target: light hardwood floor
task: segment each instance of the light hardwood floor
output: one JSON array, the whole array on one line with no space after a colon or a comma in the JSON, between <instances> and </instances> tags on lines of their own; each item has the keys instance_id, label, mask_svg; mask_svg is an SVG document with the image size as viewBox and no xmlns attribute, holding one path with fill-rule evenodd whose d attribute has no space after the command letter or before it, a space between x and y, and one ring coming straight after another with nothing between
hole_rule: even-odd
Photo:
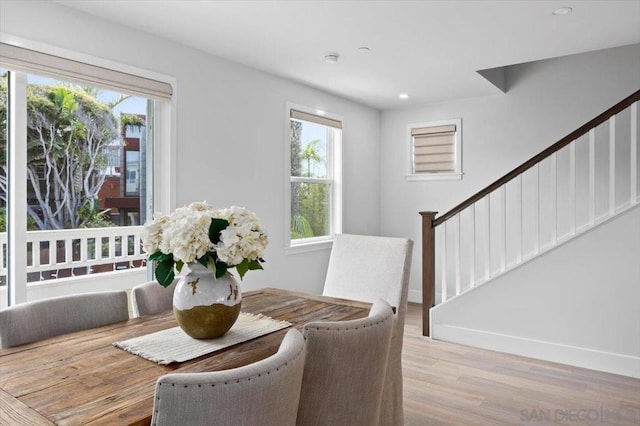
<instances>
[{"instance_id":1,"label":"light hardwood floor","mask_svg":"<svg viewBox=\"0 0 640 426\"><path fill-rule=\"evenodd\" d=\"M403 355L405 426L444 425L492 425L513 424L530 425L553 424L578 425L640 425L640 379L636 379L512 355L434 340L421 336L421 304L410 304L405 327Z\"/></svg>"}]
</instances>

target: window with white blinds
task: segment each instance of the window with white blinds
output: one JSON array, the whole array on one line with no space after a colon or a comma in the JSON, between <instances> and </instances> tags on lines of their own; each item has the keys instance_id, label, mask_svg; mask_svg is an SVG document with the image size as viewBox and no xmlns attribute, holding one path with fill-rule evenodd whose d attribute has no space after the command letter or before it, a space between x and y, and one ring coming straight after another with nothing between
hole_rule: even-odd
<instances>
[{"instance_id":1,"label":"window with white blinds","mask_svg":"<svg viewBox=\"0 0 640 426\"><path fill-rule=\"evenodd\" d=\"M342 124L340 120L335 119L306 112L292 109L290 111L290 117L297 120L301 121L305 121L337 129L342 129Z\"/></svg>"},{"instance_id":2,"label":"window with white blinds","mask_svg":"<svg viewBox=\"0 0 640 426\"><path fill-rule=\"evenodd\" d=\"M0 66L7 69L46 76L61 80L67 80L90 86L94 86L162 101L170 101L173 91L171 85L165 82L160 81L65 58L4 43L0 43Z\"/></svg>"},{"instance_id":3,"label":"window with white blinds","mask_svg":"<svg viewBox=\"0 0 640 426\"><path fill-rule=\"evenodd\" d=\"M411 155L410 169L408 178L412 178L416 180L429 179L455 179L461 177L461 149L460 145L461 119L410 125Z\"/></svg>"}]
</instances>

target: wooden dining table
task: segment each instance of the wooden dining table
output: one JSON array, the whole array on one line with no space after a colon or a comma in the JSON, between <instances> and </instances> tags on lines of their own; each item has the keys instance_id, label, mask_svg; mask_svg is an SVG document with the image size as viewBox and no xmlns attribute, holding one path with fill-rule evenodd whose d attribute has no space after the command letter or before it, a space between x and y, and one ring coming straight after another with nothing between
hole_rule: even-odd
<instances>
[{"instance_id":1,"label":"wooden dining table","mask_svg":"<svg viewBox=\"0 0 640 426\"><path fill-rule=\"evenodd\" d=\"M149 425L151 418L155 382L161 375L174 372L207 372L239 367L268 357L276 353L288 328L185 362L161 365L115 347L112 343L178 326L172 311L167 311L101 327L81 331L7 349L0 349L0 425ZM263 314L275 319L287 321L300 331L307 322L319 320L349 320L367 316L371 304L272 288L243 292L242 311Z\"/></svg>"}]
</instances>

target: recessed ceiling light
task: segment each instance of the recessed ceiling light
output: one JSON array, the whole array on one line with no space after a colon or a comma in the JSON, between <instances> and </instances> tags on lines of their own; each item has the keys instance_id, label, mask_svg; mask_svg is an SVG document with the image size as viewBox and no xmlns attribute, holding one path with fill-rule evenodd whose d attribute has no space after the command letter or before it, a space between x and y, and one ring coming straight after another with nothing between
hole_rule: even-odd
<instances>
[{"instance_id":1,"label":"recessed ceiling light","mask_svg":"<svg viewBox=\"0 0 640 426\"><path fill-rule=\"evenodd\" d=\"M399 93L399 98L402 99L408 99L409 97L410 96L406 93L401 93L400 95Z\"/></svg>"},{"instance_id":2,"label":"recessed ceiling light","mask_svg":"<svg viewBox=\"0 0 640 426\"><path fill-rule=\"evenodd\" d=\"M329 63L337 63L338 60L340 55L338 53L334 52L328 52L330 53L326 53L324 57L324 60Z\"/></svg>"},{"instance_id":3,"label":"recessed ceiling light","mask_svg":"<svg viewBox=\"0 0 640 426\"><path fill-rule=\"evenodd\" d=\"M552 14L556 16L560 16L569 14L572 12L572 8L570 7L562 7L553 11Z\"/></svg>"},{"instance_id":4,"label":"recessed ceiling light","mask_svg":"<svg viewBox=\"0 0 640 426\"><path fill-rule=\"evenodd\" d=\"M370 50L370 48L365 46L361 46L363 47L359 47L357 50L362 53L368 53Z\"/></svg>"}]
</instances>

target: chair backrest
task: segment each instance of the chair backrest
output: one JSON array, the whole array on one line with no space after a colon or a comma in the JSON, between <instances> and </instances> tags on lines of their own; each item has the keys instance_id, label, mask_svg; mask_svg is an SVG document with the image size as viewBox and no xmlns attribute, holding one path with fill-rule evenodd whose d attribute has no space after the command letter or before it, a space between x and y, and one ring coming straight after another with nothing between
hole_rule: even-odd
<instances>
[{"instance_id":1,"label":"chair backrest","mask_svg":"<svg viewBox=\"0 0 640 426\"><path fill-rule=\"evenodd\" d=\"M164 375L157 380L155 392L152 425L199 425L218 426L241 425L282 426L295 425L305 358L305 351L303 338L297 330L291 329L286 334L277 353L268 358L243 367L221 371L201 373L177 373Z\"/></svg>"},{"instance_id":2,"label":"chair backrest","mask_svg":"<svg viewBox=\"0 0 640 426\"><path fill-rule=\"evenodd\" d=\"M106 292L97 292L58 297L23 303L0 310L0 347L5 348L32 342L64 334L128 320L128 299L125 291L110 291Z\"/></svg>"},{"instance_id":3,"label":"chair backrest","mask_svg":"<svg viewBox=\"0 0 640 426\"><path fill-rule=\"evenodd\" d=\"M411 266L413 243L411 239L343 234L335 236L329 262L323 295L372 302L378 298L386 300L396 308L396 318L389 357L388 376L386 380L381 411L381 426L393 426L403 424L403 383L401 361L410 272Z\"/></svg>"},{"instance_id":4,"label":"chair backrest","mask_svg":"<svg viewBox=\"0 0 640 426\"><path fill-rule=\"evenodd\" d=\"M167 310L171 310L173 306L173 296L178 279L177 277L170 285L165 288L156 281L147 282L136 286L132 288L131 293L132 310L134 317L153 314Z\"/></svg>"},{"instance_id":5,"label":"chair backrest","mask_svg":"<svg viewBox=\"0 0 640 426\"><path fill-rule=\"evenodd\" d=\"M374 303L367 318L345 321L318 321L309 323L304 326L304 334L307 353L299 406L297 424L301 426L320 425L339 425L362 426L378 425L383 388L394 321L394 316L390 305L383 300L379 300Z\"/></svg>"},{"instance_id":6,"label":"chair backrest","mask_svg":"<svg viewBox=\"0 0 640 426\"><path fill-rule=\"evenodd\" d=\"M342 298L367 301L372 303L380 298L388 302L399 312L405 312L406 308L413 243L411 239L387 237L343 234L337 234L334 238L324 286L323 295Z\"/></svg>"}]
</instances>

